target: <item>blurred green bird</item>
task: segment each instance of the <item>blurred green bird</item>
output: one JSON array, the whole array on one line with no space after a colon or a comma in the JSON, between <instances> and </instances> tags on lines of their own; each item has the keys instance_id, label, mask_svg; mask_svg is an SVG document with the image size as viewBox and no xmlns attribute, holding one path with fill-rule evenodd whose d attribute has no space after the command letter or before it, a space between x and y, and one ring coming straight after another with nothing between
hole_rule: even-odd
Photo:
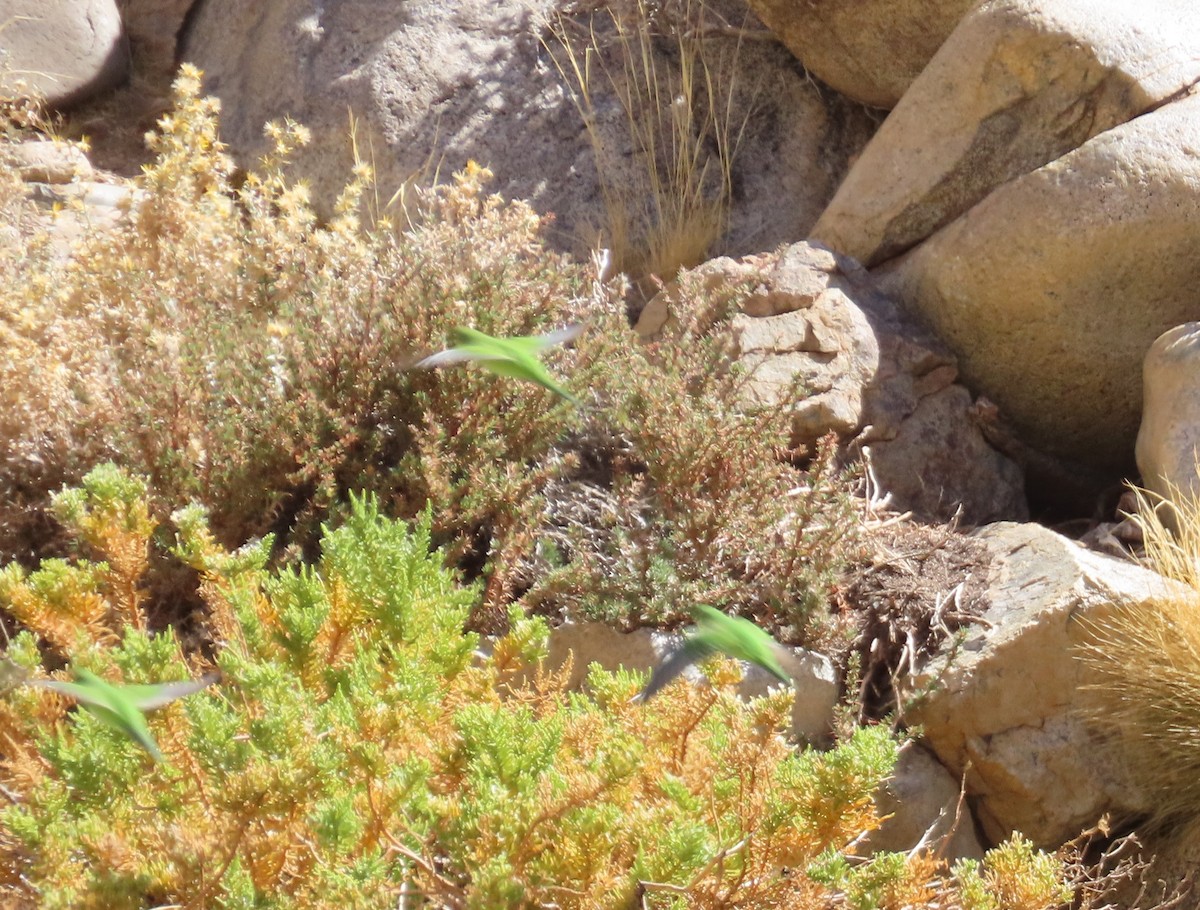
<instances>
[{"instance_id":1,"label":"blurred green bird","mask_svg":"<svg viewBox=\"0 0 1200 910\"><path fill-rule=\"evenodd\" d=\"M740 617L733 617L706 605L696 605L692 610L696 623L694 630L686 634L683 645L654 670L646 687L637 698L641 701L647 701L691 665L718 653L755 664L765 669L783 682L790 683L791 678L780 664L778 655L781 647L770 635L748 620Z\"/></svg>"},{"instance_id":2,"label":"blurred green bird","mask_svg":"<svg viewBox=\"0 0 1200 910\"><path fill-rule=\"evenodd\" d=\"M519 379L537 384L578 406L578 399L556 382L539 359L539 353L547 348L571 341L582 332L583 325L575 325L545 335L498 338L468 327L462 327L454 330L455 347L427 357L416 363L416 367L427 368L472 361L478 363L495 374Z\"/></svg>"},{"instance_id":3,"label":"blurred green bird","mask_svg":"<svg viewBox=\"0 0 1200 910\"><path fill-rule=\"evenodd\" d=\"M157 761L163 761L164 757L148 728L144 713L200 691L218 679L214 673L199 680L161 683L152 685L134 685L116 686L84 669L75 670L76 682L63 682L55 680L31 679L24 681L28 685L52 690L77 701L88 711L104 723L135 741Z\"/></svg>"}]
</instances>

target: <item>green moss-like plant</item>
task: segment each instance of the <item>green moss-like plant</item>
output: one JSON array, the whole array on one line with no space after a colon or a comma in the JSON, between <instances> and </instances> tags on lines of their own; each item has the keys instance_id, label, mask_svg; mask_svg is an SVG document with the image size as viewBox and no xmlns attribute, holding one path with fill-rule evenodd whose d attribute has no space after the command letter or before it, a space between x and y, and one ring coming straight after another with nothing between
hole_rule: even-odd
<instances>
[{"instance_id":1,"label":"green moss-like plant","mask_svg":"<svg viewBox=\"0 0 1200 910\"><path fill-rule=\"evenodd\" d=\"M965 860L956 864L953 871L960 890L963 910L1035 910L1067 904L1072 898L1071 890L1063 881L1061 863L1034 848L1030 842L1017 833L1008 841L987 853L983 861Z\"/></svg>"},{"instance_id":2,"label":"green moss-like plant","mask_svg":"<svg viewBox=\"0 0 1200 910\"><path fill-rule=\"evenodd\" d=\"M559 907L835 907L849 893L929 893L951 886L933 864L879 856L831 876L818 872L878 822L871 795L895 762L897 745L884 727L865 728L830 753L794 752L777 734L789 713L786 694L743 703L730 692L739 671L728 661L710 667L711 688L674 686L648 706L631 702L644 679L592 670L585 694L562 691L562 676L538 669L547 633L542 621L513 615L510 632L482 655L478 636L461 631L479 589L460 585L432 549L428 514L414 527L382 517L372 498L356 498L343 525L323 532L320 559L308 569L264 569L265 545L232 554L216 545L195 508L177 514L177 554L199 571L220 683L152 714L148 720L167 761L157 764L127 738L41 688L17 687L0 696L0 782L10 802L0 810L0 897L7 906L132 908L150 906L290 908L430 906L454 908ZM133 682L197 675L208 661L185 653L171 630L152 637L109 612L103 623L111 635L77 635L70 660L108 679ZM97 542L115 538L96 522L127 528L129 485L107 468L91 476L83 491L60 496L61 512L88 526ZM39 614L30 614L6 657L38 673ZM122 596L97 564L78 564L104 603ZM39 569L5 594L39 585Z\"/></svg>"}]
</instances>

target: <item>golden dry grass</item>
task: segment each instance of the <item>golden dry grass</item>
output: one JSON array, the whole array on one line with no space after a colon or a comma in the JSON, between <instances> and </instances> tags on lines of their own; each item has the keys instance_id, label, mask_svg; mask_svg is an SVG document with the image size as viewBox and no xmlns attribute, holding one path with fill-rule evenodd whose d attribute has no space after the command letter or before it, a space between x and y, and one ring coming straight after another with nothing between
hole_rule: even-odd
<instances>
[{"instance_id":1,"label":"golden dry grass","mask_svg":"<svg viewBox=\"0 0 1200 910\"><path fill-rule=\"evenodd\" d=\"M703 0L683 0L673 18L670 37L659 36L657 21L647 0L636 0L629 10L608 9L612 29L599 30L593 20L579 40L574 23L560 17L555 32L559 47L549 49L577 107L593 149L600 182L605 218L596 242L612 251L614 267L637 281L652 276L668 281L681 269L701 264L726 231L732 190L732 168L749 115L734 111L739 88L732 74L741 49L740 40L727 55L716 51L704 37L700 25L705 8ZM624 116L625 135L635 160L632 169L625 164L623 153L601 127L600 110L608 96L617 99ZM658 49L662 43L671 45L669 59Z\"/></svg>"},{"instance_id":2,"label":"golden dry grass","mask_svg":"<svg viewBox=\"0 0 1200 910\"><path fill-rule=\"evenodd\" d=\"M1165 579L1153 598L1136 605L1117 603L1110 612L1088 622L1089 638L1077 653L1095 675L1087 687L1095 699L1094 721L1120 751L1133 782L1155 802L1147 826L1154 830L1200 814L1200 496L1175 489L1169 500L1145 490L1136 489L1137 519L1145 538L1145 564Z\"/></svg>"}]
</instances>

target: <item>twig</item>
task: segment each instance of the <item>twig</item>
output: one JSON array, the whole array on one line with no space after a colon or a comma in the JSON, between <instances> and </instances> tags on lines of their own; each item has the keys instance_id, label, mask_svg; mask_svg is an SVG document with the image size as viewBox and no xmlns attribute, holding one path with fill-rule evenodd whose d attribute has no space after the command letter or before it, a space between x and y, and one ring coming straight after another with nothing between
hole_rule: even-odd
<instances>
[{"instance_id":1,"label":"twig","mask_svg":"<svg viewBox=\"0 0 1200 910\"><path fill-rule=\"evenodd\" d=\"M686 895L690 893L688 888L666 883L661 883L643 880L639 880L638 885L642 891L674 893L675 894Z\"/></svg>"},{"instance_id":2,"label":"twig","mask_svg":"<svg viewBox=\"0 0 1200 910\"><path fill-rule=\"evenodd\" d=\"M948 829L938 839L938 847L932 854L937 858L942 858L946 849L957 830L961 822L964 812L967 781L967 776L972 766L971 760L968 759L961 776L960 783L960 791L955 806L954 816ZM944 806L938 816L925 832L920 840L908 853L909 860L914 858L916 854L928 844L933 842L933 833L946 814Z\"/></svg>"},{"instance_id":3,"label":"twig","mask_svg":"<svg viewBox=\"0 0 1200 910\"><path fill-rule=\"evenodd\" d=\"M728 25L704 25L687 31L683 34L683 38L733 37L740 40L782 43L778 35L768 29L746 29Z\"/></svg>"}]
</instances>

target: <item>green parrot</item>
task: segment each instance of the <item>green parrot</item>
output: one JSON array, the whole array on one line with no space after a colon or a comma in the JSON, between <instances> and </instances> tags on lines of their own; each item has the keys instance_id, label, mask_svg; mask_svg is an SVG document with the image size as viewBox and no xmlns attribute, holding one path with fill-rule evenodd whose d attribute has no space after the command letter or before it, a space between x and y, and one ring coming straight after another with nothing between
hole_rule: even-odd
<instances>
[{"instance_id":1,"label":"green parrot","mask_svg":"<svg viewBox=\"0 0 1200 910\"><path fill-rule=\"evenodd\" d=\"M556 382L539 359L538 354L546 348L568 342L578 336L583 329L583 325L575 325L545 335L498 338L468 327L463 327L453 330L457 346L422 359L414 366L424 368L471 361L478 362L485 368L498 375L512 377L538 384L578 406L578 399Z\"/></svg>"},{"instance_id":2,"label":"green parrot","mask_svg":"<svg viewBox=\"0 0 1200 910\"><path fill-rule=\"evenodd\" d=\"M761 666L783 682L788 683L792 680L779 662L778 651L781 647L770 635L748 620L740 617L733 617L706 605L696 605L692 611L696 624L695 629L685 636L683 645L654 670L646 687L638 696L638 701L647 701L692 664L718 653Z\"/></svg>"},{"instance_id":3,"label":"green parrot","mask_svg":"<svg viewBox=\"0 0 1200 910\"><path fill-rule=\"evenodd\" d=\"M77 669L75 673L77 682L63 682L55 680L28 679L25 684L52 690L75 700L102 722L124 734L140 745L157 761L163 761L164 757L151 734L143 712L164 706L178 699L200 691L216 681L217 676L212 673L199 680L161 683L153 685L132 685L116 686L83 669Z\"/></svg>"}]
</instances>

